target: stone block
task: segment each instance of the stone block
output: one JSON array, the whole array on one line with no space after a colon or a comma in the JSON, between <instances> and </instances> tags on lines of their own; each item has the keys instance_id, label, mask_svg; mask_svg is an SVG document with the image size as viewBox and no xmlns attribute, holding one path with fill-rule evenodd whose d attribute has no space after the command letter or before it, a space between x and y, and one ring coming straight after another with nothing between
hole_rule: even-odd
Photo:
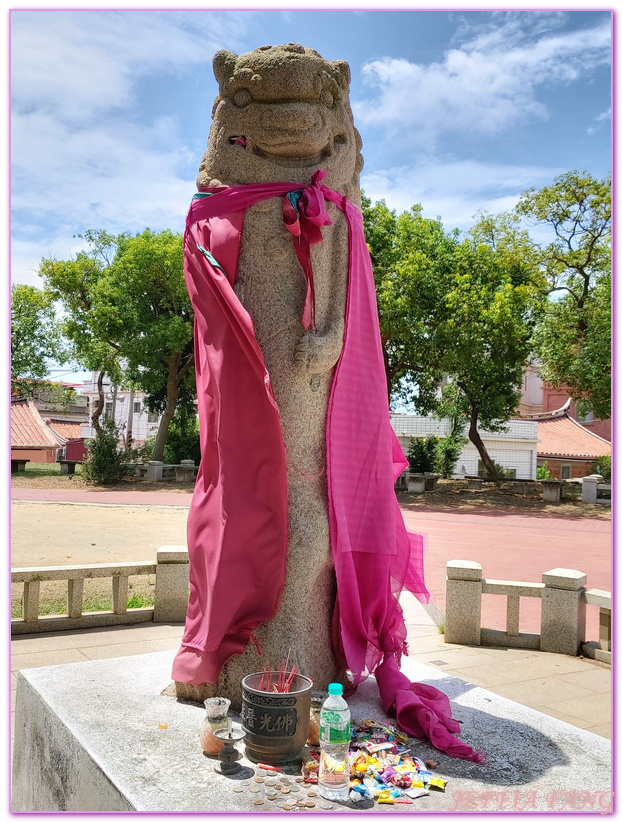
<instances>
[{"instance_id":1,"label":"stone block","mask_svg":"<svg viewBox=\"0 0 623 823\"><path fill-rule=\"evenodd\" d=\"M576 656L585 640L585 625L586 607L583 588L576 589L546 586L542 593L541 620L541 643L539 648L543 651ZM546 574L542 576L547 584Z\"/></svg>"},{"instance_id":2,"label":"stone block","mask_svg":"<svg viewBox=\"0 0 623 823\"><path fill-rule=\"evenodd\" d=\"M164 465L162 461L149 461L147 465L147 471L146 476L148 481L159 481L163 479L163 465Z\"/></svg>"},{"instance_id":3,"label":"stone block","mask_svg":"<svg viewBox=\"0 0 623 823\"><path fill-rule=\"evenodd\" d=\"M590 476L582 477L582 502L593 504L597 502L597 488L599 481L596 477Z\"/></svg>"},{"instance_id":4,"label":"stone block","mask_svg":"<svg viewBox=\"0 0 623 823\"><path fill-rule=\"evenodd\" d=\"M158 549L157 556L154 619L154 623L173 622L184 622L188 605L189 589L189 576L188 553L186 547L178 546L165 546Z\"/></svg>"},{"instance_id":5,"label":"stone block","mask_svg":"<svg viewBox=\"0 0 623 823\"><path fill-rule=\"evenodd\" d=\"M575 570L561 568L557 568L542 574L542 581L546 587L574 591L581 589L585 586L587 578L586 574Z\"/></svg>"},{"instance_id":6,"label":"stone block","mask_svg":"<svg viewBox=\"0 0 623 823\"><path fill-rule=\"evenodd\" d=\"M481 579L482 569L480 565L471 561L448 561L447 566L446 595L446 615L444 635L445 642L469 645L480 645L481 639L481 602L482 586Z\"/></svg>"},{"instance_id":7,"label":"stone block","mask_svg":"<svg viewBox=\"0 0 623 823\"><path fill-rule=\"evenodd\" d=\"M482 580L482 566L474 561L456 560L451 560L446 563L447 575L448 579L478 581Z\"/></svg>"}]
</instances>

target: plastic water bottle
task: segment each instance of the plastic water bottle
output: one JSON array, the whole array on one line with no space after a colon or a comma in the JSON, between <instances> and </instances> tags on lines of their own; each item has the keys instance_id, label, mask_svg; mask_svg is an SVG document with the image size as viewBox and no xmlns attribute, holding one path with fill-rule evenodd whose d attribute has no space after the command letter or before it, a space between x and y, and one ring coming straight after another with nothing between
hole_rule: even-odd
<instances>
[{"instance_id":1,"label":"plastic water bottle","mask_svg":"<svg viewBox=\"0 0 623 823\"><path fill-rule=\"evenodd\" d=\"M342 695L342 684L332 682L328 687L329 696L323 703L320 713L320 758L318 782L320 796L330 800L346 800L349 795L349 778L350 710Z\"/></svg>"}]
</instances>

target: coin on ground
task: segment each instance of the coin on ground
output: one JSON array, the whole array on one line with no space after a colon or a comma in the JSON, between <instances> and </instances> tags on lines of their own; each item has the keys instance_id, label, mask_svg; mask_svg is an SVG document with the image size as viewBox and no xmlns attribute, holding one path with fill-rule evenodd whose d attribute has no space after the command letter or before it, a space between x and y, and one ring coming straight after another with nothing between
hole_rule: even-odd
<instances>
[{"instance_id":1,"label":"coin on ground","mask_svg":"<svg viewBox=\"0 0 623 823\"><path fill-rule=\"evenodd\" d=\"M260 788L256 786L251 786L249 790L252 793L258 793L260 792Z\"/></svg>"},{"instance_id":2,"label":"coin on ground","mask_svg":"<svg viewBox=\"0 0 623 823\"><path fill-rule=\"evenodd\" d=\"M310 808L314 808L315 806L315 802L312 800L310 800L305 803L306 807Z\"/></svg>"},{"instance_id":3,"label":"coin on ground","mask_svg":"<svg viewBox=\"0 0 623 823\"><path fill-rule=\"evenodd\" d=\"M295 778L295 781L298 783L304 782L304 778L305 777L299 776Z\"/></svg>"},{"instance_id":4,"label":"coin on ground","mask_svg":"<svg viewBox=\"0 0 623 823\"><path fill-rule=\"evenodd\" d=\"M265 782L265 778L261 777L256 777L254 780L255 783L263 783Z\"/></svg>"},{"instance_id":5,"label":"coin on ground","mask_svg":"<svg viewBox=\"0 0 623 823\"><path fill-rule=\"evenodd\" d=\"M290 803L287 802L283 804L282 807L285 810L291 810L295 807Z\"/></svg>"},{"instance_id":6,"label":"coin on ground","mask_svg":"<svg viewBox=\"0 0 623 823\"><path fill-rule=\"evenodd\" d=\"M290 793L290 788L288 787L284 787L280 790L282 794L286 794Z\"/></svg>"},{"instance_id":7,"label":"coin on ground","mask_svg":"<svg viewBox=\"0 0 623 823\"><path fill-rule=\"evenodd\" d=\"M235 786L233 789L233 791L239 793L244 791L244 787L242 786Z\"/></svg>"},{"instance_id":8,"label":"coin on ground","mask_svg":"<svg viewBox=\"0 0 623 823\"><path fill-rule=\"evenodd\" d=\"M300 787L297 785L293 785L289 787L292 792L300 792Z\"/></svg>"},{"instance_id":9,"label":"coin on ground","mask_svg":"<svg viewBox=\"0 0 623 823\"><path fill-rule=\"evenodd\" d=\"M308 791L307 796L311 798L311 797L315 797L317 796L317 792L313 791Z\"/></svg>"},{"instance_id":10,"label":"coin on ground","mask_svg":"<svg viewBox=\"0 0 623 823\"><path fill-rule=\"evenodd\" d=\"M320 807L325 810L329 810L334 808L334 806L332 803L324 802L325 803L320 803Z\"/></svg>"},{"instance_id":11,"label":"coin on ground","mask_svg":"<svg viewBox=\"0 0 623 823\"><path fill-rule=\"evenodd\" d=\"M262 805L264 804L264 800L262 798L258 798L254 801L255 805Z\"/></svg>"}]
</instances>

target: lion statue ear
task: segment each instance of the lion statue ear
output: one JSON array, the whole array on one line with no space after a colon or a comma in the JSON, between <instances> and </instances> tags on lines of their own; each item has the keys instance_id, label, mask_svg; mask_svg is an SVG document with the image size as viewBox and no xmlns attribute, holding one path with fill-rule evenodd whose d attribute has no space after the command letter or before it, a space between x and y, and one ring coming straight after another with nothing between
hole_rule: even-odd
<instances>
[{"instance_id":1,"label":"lion statue ear","mask_svg":"<svg viewBox=\"0 0 623 823\"><path fill-rule=\"evenodd\" d=\"M214 54L213 61L213 69L215 77L221 87L223 82L231 77L234 72L237 55L231 51L225 50L219 50Z\"/></svg>"},{"instance_id":2,"label":"lion statue ear","mask_svg":"<svg viewBox=\"0 0 623 823\"><path fill-rule=\"evenodd\" d=\"M349 66L346 61L339 60L329 61L329 65L337 71L339 75L338 81L342 89L346 91L348 90L351 78L351 74Z\"/></svg>"}]
</instances>

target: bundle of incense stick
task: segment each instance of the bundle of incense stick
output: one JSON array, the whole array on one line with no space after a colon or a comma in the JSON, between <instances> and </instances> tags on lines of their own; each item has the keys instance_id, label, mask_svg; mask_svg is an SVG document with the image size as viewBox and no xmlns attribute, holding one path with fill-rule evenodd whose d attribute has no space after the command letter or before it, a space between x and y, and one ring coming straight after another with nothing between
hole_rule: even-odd
<instances>
[{"instance_id":1,"label":"bundle of incense stick","mask_svg":"<svg viewBox=\"0 0 623 823\"><path fill-rule=\"evenodd\" d=\"M289 692L295 677L298 673L298 668L294 664L290 670L288 669L290 650L285 662L281 665L276 673L266 666L263 671L259 686L259 690L268 692L285 693ZM277 679L275 683L274 676L277 673Z\"/></svg>"}]
</instances>

